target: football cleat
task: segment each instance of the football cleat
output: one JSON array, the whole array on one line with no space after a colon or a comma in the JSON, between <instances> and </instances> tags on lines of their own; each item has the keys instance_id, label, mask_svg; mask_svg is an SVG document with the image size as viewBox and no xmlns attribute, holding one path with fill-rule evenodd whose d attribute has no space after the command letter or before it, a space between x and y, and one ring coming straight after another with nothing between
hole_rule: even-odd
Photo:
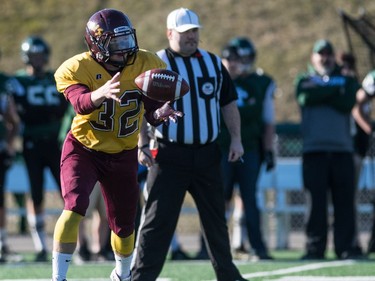
<instances>
[{"instance_id":1,"label":"football cleat","mask_svg":"<svg viewBox=\"0 0 375 281\"><path fill-rule=\"evenodd\" d=\"M126 277L125 279L121 279L117 274L115 269L114 268L110 276L111 280L112 281L131 281L131 276Z\"/></svg>"},{"instance_id":2,"label":"football cleat","mask_svg":"<svg viewBox=\"0 0 375 281\"><path fill-rule=\"evenodd\" d=\"M48 255L46 251L47 250L41 250L41 251L37 253L34 259L35 262L47 262L48 260Z\"/></svg>"}]
</instances>

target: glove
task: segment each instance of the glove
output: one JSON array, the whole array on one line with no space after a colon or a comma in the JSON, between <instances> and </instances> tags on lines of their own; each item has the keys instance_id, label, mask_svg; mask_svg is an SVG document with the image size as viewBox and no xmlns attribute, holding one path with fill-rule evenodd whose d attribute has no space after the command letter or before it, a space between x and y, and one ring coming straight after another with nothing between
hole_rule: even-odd
<instances>
[{"instance_id":1,"label":"glove","mask_svg":"<svg viewBox=\"0 0 375 281\"><path fill-rule=\"evenodd\" d=\"M264 162L266 166L266 171L268 172L272 170L275 166L275 164L274 153L271 151L265 151L264 158Z\"/></svg>"},{"instance_id":2,"label":"glove","mask_svg":"<svg viewBox=\"0 0 375 281\"><path fill-rule=\"evenodd\" d=\"M174 109L170 104L170 102L166 102L163 106L157 109L154 113L154 117L155 119L160 120L168 123L170 119L171 120L175 123L177 123L178 117L183 117L184 115L184 113L179 111L174 110Z\"/></svg>"}]
</instances>

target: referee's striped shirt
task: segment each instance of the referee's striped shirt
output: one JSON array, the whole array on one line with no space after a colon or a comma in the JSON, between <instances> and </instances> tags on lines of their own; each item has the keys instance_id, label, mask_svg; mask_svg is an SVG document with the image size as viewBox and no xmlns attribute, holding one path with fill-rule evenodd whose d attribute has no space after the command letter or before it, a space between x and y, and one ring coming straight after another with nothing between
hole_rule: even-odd
<instances>
[{"instance_id":1,"label":"referee's striped shirt","mask_svg":"<svg viewBox=\"0 0 375 281\"><path fill-rule=\"evenodd\" d=\"M190 88L190 92L181 99L177 100L174 104L175 109L184 112L184 117L178 119L177 123L170 122L168 126L164 124L156 128L155 135L158 139L169 142L191 145L203 145L215 141L218 136L220 128L220 107L224 106L237 99L237 95L235 87L227 71L218 56L199 48L194 54L189 57L183 57L169 48L158 51L157 55L166 62L167 68L180 74L189 84Z\"/></svg>"}]
</instances>

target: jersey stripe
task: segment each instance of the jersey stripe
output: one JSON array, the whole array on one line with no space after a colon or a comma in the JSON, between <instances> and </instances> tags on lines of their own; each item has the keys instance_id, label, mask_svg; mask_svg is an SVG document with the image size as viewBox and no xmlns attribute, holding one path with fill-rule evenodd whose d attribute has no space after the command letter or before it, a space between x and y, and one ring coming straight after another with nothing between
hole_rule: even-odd
<instances>
[{"instance_id":1,"label":"jersey stripe","mask_svg":"<svg viewBox=\"0 0 375 281\"><path fill-rule=\"evenodd\" d=\"M163 49L156 54L167 63L167 68L178 73L189 83L190 89L190 93L173 103L176 109L185 113L184 117L179 119L177 124L172 122L168 125L164 124L156 128L155 135L165 141L175 142L181 144L203 145L215 141L218 135L220 126L220 105L224 105L231 101L236 99L237 95L233 84L228 75L224 75L225 79L227 80L223 89L223 67L219 57L206 51L199 49L196 54L190 57L182 57L169 49Z\"/></svg>"}]
</instances>

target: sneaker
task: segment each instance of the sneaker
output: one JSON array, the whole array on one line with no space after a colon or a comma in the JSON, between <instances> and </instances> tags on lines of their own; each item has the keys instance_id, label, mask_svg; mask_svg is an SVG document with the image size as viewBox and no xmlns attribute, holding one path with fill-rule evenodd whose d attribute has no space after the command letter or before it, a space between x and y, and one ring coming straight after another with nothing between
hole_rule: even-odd
<instances>
[{"instance_id":1,"label":"sneaker","mask_svg":"<svg viewBox=\"0 0 375 281\"><path fill-rule=\"evenodd\" d=\"M35 262L47 262L48 260L47 254L46 250L41 250L41 251L37 253L34 259Z\"/></svg>"},{"instance_id":2,"label":"sneaker","mask_svg":"<svg viewBox=\"0 0 375 281\"><path fill-rule=\"evenodd\" d=\"M101 250L101 251L92 255L92 261L101 262L110 261L114 261L115 259L113 251L103 250Z\"/></svg>"},{"instance_id":3,"label":"sneaker","mask_svg":"<svg viewBox=\"0 0 375 281\"><path fill-rule=\"evenodd\" d=\"M238 260L245 261L249 261L251 257L249 251L248 252L245 248L239 247L241 248L236 248L232 250L232 255L233 259Z\"/></svg>"},{"instance_id":4,"label":"sneaker","mask_svg":"<svg viewBox=\"0 0 375 281\"><path fill-rule=\"evenodd\" d=\"M19 262L23 261L23 256L10 250L9 249L7 246L3 246L0 251L0 263L11 262Z\"/></svg>"},{"instance_id":5,"label":"sneaker","mask_svg":"<svg viewBox=\"0 0 375 281\"><path fill-rule=\"evenodd\" d=\"M73 262L78 265L81 265L91 260L91 252L86 248L88 247L81 247L77 250L77 254L73 256Z\"/></svg>"},{"instance_id":6,"label":"sneaker","mask_svg":"<svg viewBox=\"0 0 375 281\"><path fill-rule=\"evenodd\" d=\"M258 252L254 255L259 259L257 260L273 260L273 257L271 256L266 252Z\"/></svg>"},{"instance_id":7,"label":"sneaker","mask_svg":"<svg viewBox=\"0 0 375 281\"><path fill-rule=\"evenodd\" d=\"M121 279L117 274L115 270L114 268L110 276L111 280L112 281L131 281L131 276L128 277L124 279Z\"/></svg>"},{"instance_id":8,"label":"sneaker","mask_svg":"<svg viewBox=\"0 0 375 281\"><path fill-rule=\"evenodd\" d=\"M91 259L91 253L89 249L88 250L87 246L81 246L83 247L79 247L78 251L77 251L79 256L80 256L83 261L90 261Z\"/></svg>"},{"instance_id":9,"label":"sneaker","mask_svg":"<svg viewBox=\"0 0 375 281\"><path fill-rule=\"evenodd\" d=\"M191 258L182 250L180 249L176 249L178 250L172 251L170 260L191 260Z\"/></svg>"},{"instance_id":10,"label":"sneaker","mask_svg":"<svg viewBox=\"0 0 375 281\"><path fill-rule=\"evenodd\" d=\"M338 259L349 260L347 259L356 260L364 260L368 258L367 256L363 254L361 249L359 248L353 248L353 249L346 251L345 251L339 255Z\"/></svg>"}]
</instances>

